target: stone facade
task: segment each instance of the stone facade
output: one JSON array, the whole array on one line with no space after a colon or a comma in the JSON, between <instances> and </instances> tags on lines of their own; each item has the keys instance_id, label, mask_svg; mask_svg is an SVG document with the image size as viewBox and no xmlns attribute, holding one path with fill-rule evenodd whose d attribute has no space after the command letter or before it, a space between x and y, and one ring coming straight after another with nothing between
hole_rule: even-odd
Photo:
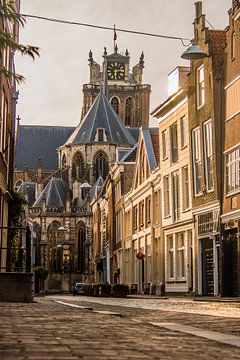
<instances>
[{"instance_id":1,"label":"stone facade","mask_svg":"<svg viewBox=\"0 0 240 360\"><path fill-rule=\"evenodd\" d=\"M106 48L103 57L102 67L93 60L92 53L89 54L90 82L83 85L83 96L82 119L83 119L99 92L103 78L104 70L108 68L111 64L122 64L124 69L124 76L118 80L111 78L110 73L108 77L109 99L119 116L125 126L133 127L148 126L149 122L149 109L151 88L150 85L142 83L143 70L144 66L144 57L142 53L138 64L133 67L132 72L130 72L130 56L127 50L124 56L119 53L115 47L114 53L107 55Z\"/></svg>"}]
</instances>

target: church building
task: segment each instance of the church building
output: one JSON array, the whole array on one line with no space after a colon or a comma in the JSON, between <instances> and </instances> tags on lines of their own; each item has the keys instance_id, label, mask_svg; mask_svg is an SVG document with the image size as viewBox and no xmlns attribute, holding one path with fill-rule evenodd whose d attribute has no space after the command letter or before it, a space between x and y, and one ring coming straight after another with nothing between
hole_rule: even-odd
<instances>
[{"instance_id":1,"label":"church building","mask_svg":"<svg viewBox=\"0 0 240 360\"><path fill-rule=\"evenodd\" d=\"M75 281L93 281L92 254L92 215L90 203L98 194L111 166L125 155L136 143L138 139L139 127L147 127L149 123L149 102L151 89L149 85L142 84L142 79L144 64L144 56L142 52L138 64L130 70L130 56L127 49L124 55L119 52L116 44L113 53L108 55L105 47L104 50L102 66L94 62L91 50L89 54L90 82L83 85L83 103L81 119L76 128L49 126L29 126L19 125L18 132L15 166L15 181L16 189L22 190L26 198L30 199L29 191L31 191L31 199L27 216L27 220L32 227L33 245L34 250L33 265L39 265L47 267L50 271L46 285L46 291L69 291Z\"/></svg>"}]
</instances>

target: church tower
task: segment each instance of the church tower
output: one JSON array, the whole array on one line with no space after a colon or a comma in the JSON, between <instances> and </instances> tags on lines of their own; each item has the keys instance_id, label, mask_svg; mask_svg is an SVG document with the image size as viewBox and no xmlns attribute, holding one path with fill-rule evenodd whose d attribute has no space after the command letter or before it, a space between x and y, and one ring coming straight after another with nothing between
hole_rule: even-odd
<instances>
[{"instance_id":1,"label":"church tower","mask_svg":"<svg viewBox=\"0 0 240 360\"><path fill-rule=\"evenodd\" d=\"M149 109L151 86L147 84L143 84L142 80L144 65L144 56L143 51L138 62L130 71L130 55L127 49L124 54L118 52L118 48L115 44L113 53L108 54L106 48L104 48L103 59L101 67L97 62L94 61L92 51L89 52L89 59L90 79L89 83L83 85L83 106L81 119L83 119L93 103L100 90L101 85L103 82L103 75L105 70L107 74L109 93L109 101L121 120L123 125L129 127L149 127Z\"/></svg>"}]
</instances>

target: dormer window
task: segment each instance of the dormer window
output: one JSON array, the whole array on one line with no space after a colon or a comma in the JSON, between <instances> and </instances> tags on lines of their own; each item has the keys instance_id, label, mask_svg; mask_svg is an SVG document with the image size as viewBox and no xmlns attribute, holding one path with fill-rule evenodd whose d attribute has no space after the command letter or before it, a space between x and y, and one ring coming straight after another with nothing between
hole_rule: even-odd
<instances>
[{"instance_id":1,"label":"dormer window","mask_svg":"<svg viewBox=\"0 0 240 360\"><path fill-rule=\"evenodd\" d=\"M103 142L107 141L105 129L103 128L98 128L96 132L95 141L98 142Z\"/></svg>"}]
</instances>

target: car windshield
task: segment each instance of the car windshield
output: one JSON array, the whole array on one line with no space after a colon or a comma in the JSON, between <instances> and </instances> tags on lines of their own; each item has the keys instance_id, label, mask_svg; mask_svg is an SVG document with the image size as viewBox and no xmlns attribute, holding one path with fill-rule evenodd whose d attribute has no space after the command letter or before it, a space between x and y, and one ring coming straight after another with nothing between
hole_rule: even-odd
<instances>
[{"instance_id":1,"label":"car windshield","mask_svg":"<svg viewBox=\"0 0 240 360\"><path fill-rule=\"evenodd\" d=\"M84 286L84 284L82 283L77 283L76 286L78 288L80 288Z\"/></svg>"}]
</instances>

